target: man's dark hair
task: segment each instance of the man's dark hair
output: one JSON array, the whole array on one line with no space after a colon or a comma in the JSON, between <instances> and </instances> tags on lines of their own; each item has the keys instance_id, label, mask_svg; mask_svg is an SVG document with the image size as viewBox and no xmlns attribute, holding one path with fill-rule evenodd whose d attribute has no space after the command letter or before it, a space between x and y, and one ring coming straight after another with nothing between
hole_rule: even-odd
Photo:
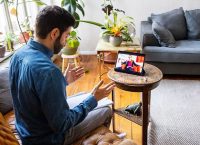
<instances>
[{"instance_id":1,"label":"man's dark hair","mask_svg":"<svg viewBox=\"0 0 200 145\"><path fill-rule=\"evenodd\" d=\"M46 6L46 7L42 9L39 13L36 18L36 25L35 23L36 31L36 36L40 38L44 39L47 37L48 33L50 33L54 28L58 28L60 31L60 35L65 31L66 31L67 28L71 26L74 26L75 22L75 20L73 16L68 12L64 9L58 6Z\"/></svg>"}]
</instances>

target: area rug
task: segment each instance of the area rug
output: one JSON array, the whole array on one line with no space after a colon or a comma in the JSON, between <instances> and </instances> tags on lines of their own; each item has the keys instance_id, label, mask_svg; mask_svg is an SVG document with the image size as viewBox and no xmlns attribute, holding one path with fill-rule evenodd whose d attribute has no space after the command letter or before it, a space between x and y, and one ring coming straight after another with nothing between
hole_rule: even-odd
<instances>
[{"instance_id":1,"label":"area rug","mask_svg":"<svg viewBox=\"0 0 200 145\"><path fill-rule=\"evenodd\" d=\"M200 80L162 80L160 84L157 88L152 91L151 108L151 117L148 132L149 130L148 137L148 145L200 145Z\"/></svg>"}]
</instances>

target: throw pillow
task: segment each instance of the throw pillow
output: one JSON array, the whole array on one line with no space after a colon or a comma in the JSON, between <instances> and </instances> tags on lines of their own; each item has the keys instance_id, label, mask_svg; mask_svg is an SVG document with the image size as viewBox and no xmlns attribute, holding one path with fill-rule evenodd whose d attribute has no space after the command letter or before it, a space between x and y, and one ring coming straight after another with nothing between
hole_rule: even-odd
<instances>
[{"instance_id":1,"label":"throw pillow","mask_svg":"<svg viewBox=\"0 0 200 145\"><path fill-rule=\"evenodd\" d=\"M178 8L180 9L176 9L165 13L154 15L156 14L152 14L151 16L152 18L152 22L153 21L157 22L169 30L173 35L176 40L182 40L186 38L187 36L187 29L184 13L183 8Z\"/></svg>"},{"instance_id":2,"label":"throw pillow","mask_svg":"<svg viewBox=\"0 0 200 145\"><path fill-rule=\"evenodd\" d=\"M176 41L175 40L171 32L163 26L156 22L153 22L152 27L152 29L153 33L158 40L161 46L174 48L175 46Z\"/></svg>"},{"instance_id":3,"label":"throw pillow","mask_svg":"<svg viewBox=\"0 0 200 145\"><path fill-rule=\"evenodd\" d=\"M12 97L10 91L10 89L0 89L0 112L4 115L13 109Z\"/></svg>"},{"instance_id":4,"label":"throw pillow","mask_svg":"<svg viewBox=\"0 0 200 145\"><path fill-rule=\"evenodd\" d=\"M185 16L187 24L188 34L188 39L200 39L200 9L196 9L196 10L185 11Z\"/></svg>"},{"instance_id":5,"label":"throw pillow","mask_svg":"<svg viewBox=\"0 0 200 145\"><path fill-rule=\"evenodd\" d=\"M8 123L7 123L1 113L0 114L0 145L19 145L18 141L17 140L9 127Z\"/></svg>"},{"instance_id":6,"label":"throw pillow","mask_svg":"<svg viewBox=\"0 0 200 145\"><path fill-rule=\"evenodd\" d=\"M1 69L0 72L0 83L1 81L0 86L0 112L4 114L5 114L11 110L13 109L12 97L10 93L9 84L9 79L8 75L9 71L8 69Z\"/></svg>"}]
</instances>

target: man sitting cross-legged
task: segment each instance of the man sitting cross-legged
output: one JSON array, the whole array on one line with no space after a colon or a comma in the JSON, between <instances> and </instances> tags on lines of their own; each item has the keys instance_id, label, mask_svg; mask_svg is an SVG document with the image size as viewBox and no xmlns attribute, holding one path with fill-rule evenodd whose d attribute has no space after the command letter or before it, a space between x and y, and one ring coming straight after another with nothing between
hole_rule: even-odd
<instances>
[{"instance_id":1,"label":"man sitting cross-legged","mask_svg":"<svg viewBox=\"0 0 200 145\"><path fill-rule=\"evenodd\" d=\"M112 114L110 108L106 107L99 109L93 110L97 105L97 101L109 95L115 86L116 85L112 82L102 87L103 82L101 80L84 101L73 108L69 108L69 105L66 100L66 86L75 81L84 74L84 70L82 67L74 68L68 68L63 77L63 75L58 67L52 63L51 58L54 53L58 53L65 44L66 39L69 35L71 28L75 23L75 19L64 9L57 6L48 6L41 10L37 16L35 26L35 39L30 39L28 43L15 53L12 58L10 64L10 69L9 74L11 91L14 107L16 119L16 127L23 144L24 145L68 145L87 133L101 125L109 125Z\"/></svg>"}]
</instances>

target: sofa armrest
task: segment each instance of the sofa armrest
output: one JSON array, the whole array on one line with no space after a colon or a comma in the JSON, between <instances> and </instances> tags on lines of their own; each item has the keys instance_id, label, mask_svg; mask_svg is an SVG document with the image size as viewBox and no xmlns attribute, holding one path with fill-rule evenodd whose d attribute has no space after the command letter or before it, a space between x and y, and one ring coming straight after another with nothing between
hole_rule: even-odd
<instances>
[{"instance_id":1,"label":"sofa armrest","mask_svg":"<svg viewBox=\"0 0 200 145\"><path fill-rule=\"evenodd\" d=\"M141 45L143 49L145 46L160 46L158 41L154 35L153 36L152 28L152 24L150 22L146 21L142 21L141 24L141 37L140 35Z\"/></svg>"}]
</instances>

